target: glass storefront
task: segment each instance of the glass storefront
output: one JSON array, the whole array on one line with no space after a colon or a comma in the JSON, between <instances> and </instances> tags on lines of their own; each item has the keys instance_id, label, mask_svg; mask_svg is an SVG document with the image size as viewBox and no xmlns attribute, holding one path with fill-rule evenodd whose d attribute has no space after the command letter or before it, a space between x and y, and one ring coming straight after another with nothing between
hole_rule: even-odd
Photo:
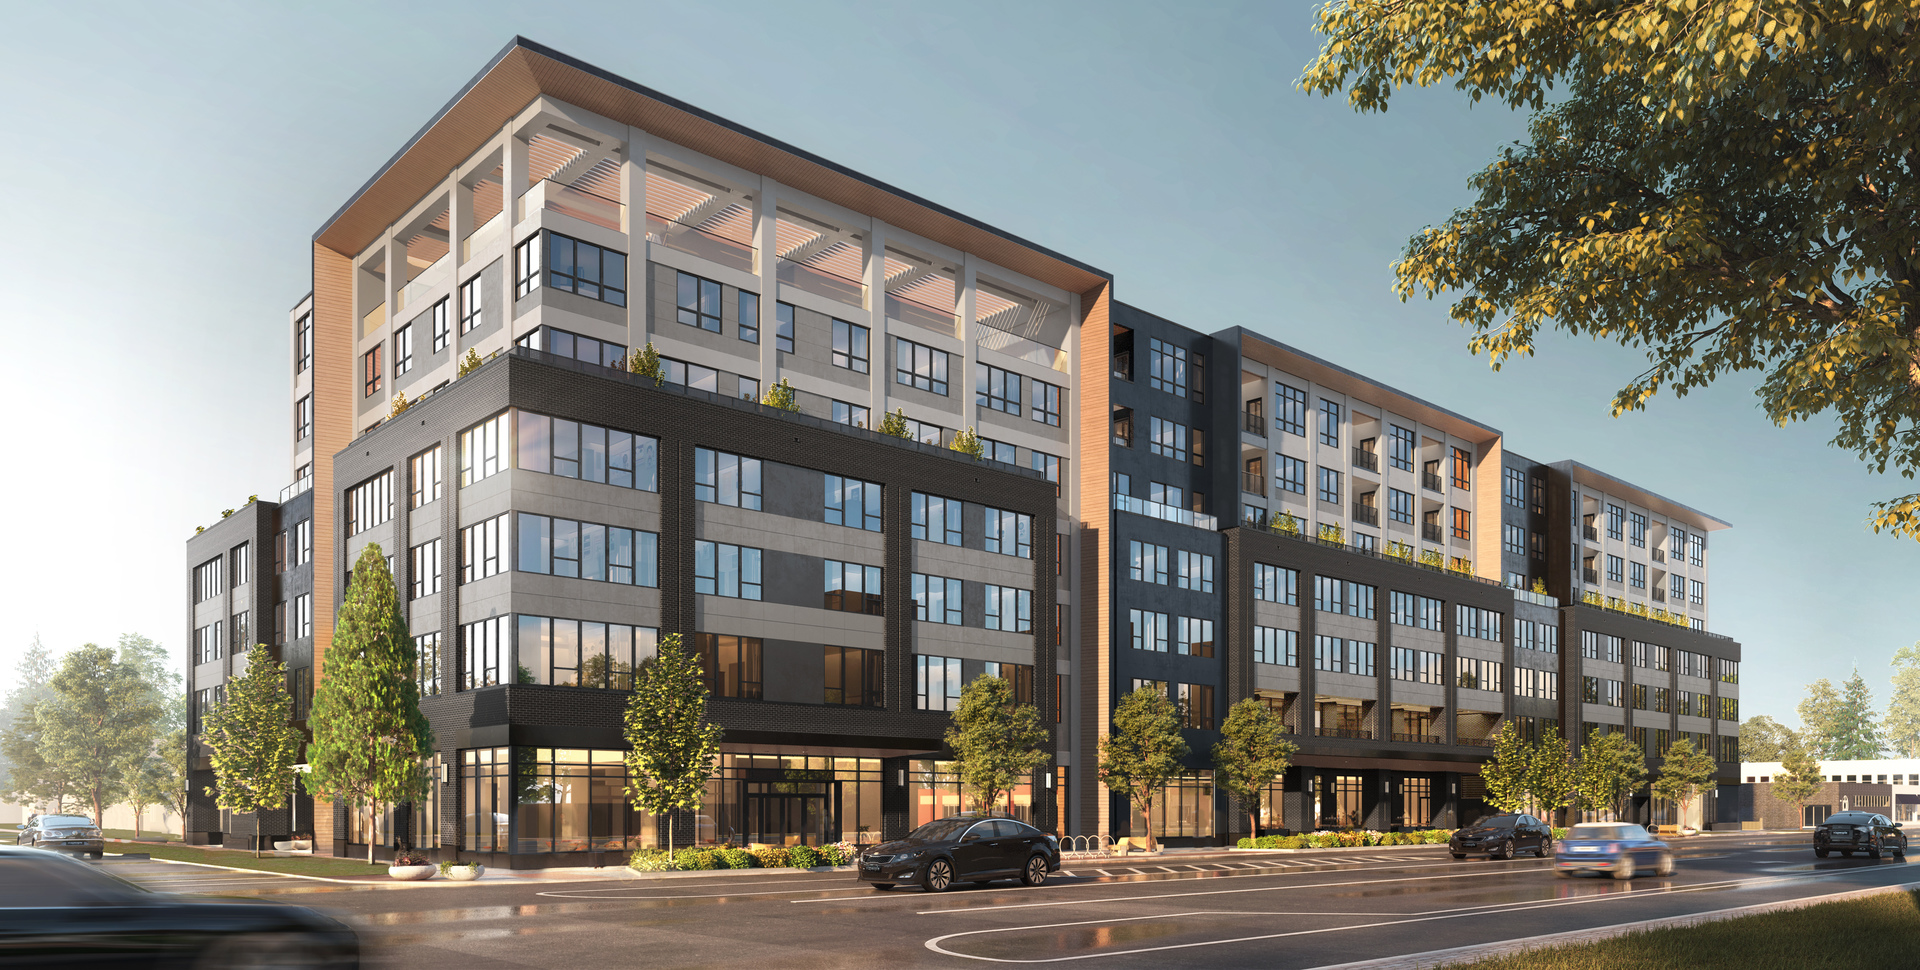
<instances>
[{"instance_id":1,"label":"glass storefront","mask_svg":"<svg viewBox=\"0 0 1920 970\"><path fill-rule=\"evenodd\" d=\"M1187 772L1174 778L1152 801L1153 835L1157 838L1205 838L1214 836L1214 781L1212 771ZM1130 801L1132 818L1130 832L1143 834L1146 830L1146 821L1137 805Z\"/></svg>"},{"instance_id":2,"label":"glass storefront","mask_svg":"<svg viewBox=\"0 0 1920 970\"><path fill-rule=\"evenodd\" d=\"M912 827L967 811L978 811L982 809L970 793L963 799L962 786L952 762L926 759L916 759L910 762L909 780ZM1033 823L1033 784L1031 776L997 799L991 811ZM1056 784L1055 798L1064 798L1064 786Z\"/></svg>"}]
</instances>

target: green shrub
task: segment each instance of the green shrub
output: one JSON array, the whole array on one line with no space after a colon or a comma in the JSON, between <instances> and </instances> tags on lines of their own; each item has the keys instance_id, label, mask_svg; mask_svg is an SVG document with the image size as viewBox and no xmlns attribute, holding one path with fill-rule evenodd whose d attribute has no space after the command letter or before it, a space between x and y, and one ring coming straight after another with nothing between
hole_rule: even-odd
<instances>
[{"instance_id":1,"label":"green shrub","mask_svg":"<svg viewBox=\"0 0 1920 970\"><path fill-rule=\"evenodd\" d=\"M1570 828L1554 827L1551 830L1552 838L1556 840L1563 840L1569 837L1570 832Z\"/></svg>"},{"instance_id":2,"label":"green shrub","mask_svg":"<svg viewBox=\"0 0 1920 970\"><path fill-rule=\"evenodd\" d=\"M637 872L658 872L669 871L673 868L671 860L663 850L651 848L643 848L633 852L628 865Z\"/></svg>"},{"instance_id":3,"label":"green shrub","mask_svg":"<svg viewBox=\"0 0 1920 970\"><path fill-rule=\"evenodd\" d=\"M700 871L724 868L720 861L716 852L705 850L682 850L677 854L675 868L684 871Z\"/></svg>"},{"instance_id":4,"label":"green shrub","mask_svg":"<svg viewBox=\"0 0 1920 970\"><path fill-rule=\"evenodd\" d=\"M804 845L794 845L787 850L790 865L795 868L809 869L823 864L819 853L811 847Z\"/></svg>"},{"instance_id":5,"label":"green shrub","mask_svg":"<svg viewBox=\"0 0 1920 970\"><path fill-rule=\"evenodd\" d=\"M736 848L727 848L716 853L719 861L724 867L732 869L746 869L753 868L758 864L754 856L744 850Z\"/></svg>"},{"instance_id":6,"label":"green shrub","mask_svg":"<svg viewBox=\"0 0 1920 970\"><path fill-rule=\"evenodd\" d=\"M820 865L837 866L844 866L849 864L853 861L854 853L849 851L849 847L837 843L821 846L818 850L821 860Z\"/></svg>"},{"instance_id":7,"label":"green shrub","mask_svg":"<svg viewBox=\"0 0 1920 970\"><path fill-rule=\"evenodd\" d=\"M760 868L785 868L791 865L788 848L771 847L763 849L753 850L751 854L758 860Z\"/></svg>"}]
</instances>

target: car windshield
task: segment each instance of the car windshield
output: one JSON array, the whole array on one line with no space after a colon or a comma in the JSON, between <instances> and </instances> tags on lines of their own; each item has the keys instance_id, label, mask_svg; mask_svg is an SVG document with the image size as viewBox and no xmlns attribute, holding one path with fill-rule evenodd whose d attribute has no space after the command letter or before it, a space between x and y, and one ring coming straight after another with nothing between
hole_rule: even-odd
<instances>
[{"instance_id":1,"label":"car windshield","mask_svg":"<svg viewBox=\"0 0 1920 970\"><path fill-rule=\"evenodd\" d=\"M931 842L950 841L956 839L970 826L980 820L976 818L947 818L928 823L911 832L907 838Z\"/></svg>"},{"instance_id":2,"label":"car windshield","mask_svg":"<svg viewBox=\"0 0 1920 970\"><path fill-rule=\"evenodd\" d=\"M1512 828L1518 819L1514 816L1500 816L1477 821L1467 831L1495 830Z\"/></svg>"},{"instance_id":3,"label":"car windshield","mask_svg":"<svg viewBox=\"0 0 1920 970\"><path fill-rule=\"evenodd\" d=\"M1827 819L1827 824L1841 824L1860 825L1867 824L1869 817L1864 815L1842 814L1836 814Z\"/></svg>"},{"instance_id":4,"label":"car windshield","mask_svg":"<svg viewBox=\"0 0 1920 970\"><path fill-rule=\"evenodd\" d=\"M78 826L91 827L93 824L91 819L85 817L62 815L49 815L40 817L37 823L43 827L74 827Z\"/></svg>"},{"instance_id":5,"label":"car windshield","mask_svg":"<svg viewBox=\"0 0 1920 970\"><path fill-rule=\"evenodd\" d=\"M1572 827L1568 838L1576 840L1644 840L1650 838L1645 829L1639 825L1622 823L1582 823Z\"/></svg>"}]
</instances>

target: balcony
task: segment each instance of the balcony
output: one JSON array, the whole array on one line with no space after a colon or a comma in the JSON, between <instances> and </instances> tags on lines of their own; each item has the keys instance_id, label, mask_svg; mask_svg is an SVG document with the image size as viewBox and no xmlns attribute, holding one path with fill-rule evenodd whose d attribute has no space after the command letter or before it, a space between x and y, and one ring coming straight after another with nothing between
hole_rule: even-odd
<instances>
[{"instance_id":1,"label":"balcony","mask_svg":"<svg viewBox=\"0 0 1920 970\"><path fill-rule=\"evenodd\" d=\"M1656 546L1651 549L1650 553L1652 561L1658 563L1664 563L1666 560L1666 555L1663 549Z\"/></svg>"},{"instance_id":2,"label":"balcony","mask_svg":"<svg viewBox=\"0 0 1920 970\"><path fill-rule=\"evenodd\" d=\"M1446 492L1443 480L1435 471L1423 471L1422 476L1423 487L1427 490L1442 493Z\"/></svg>"},{"instance_id":3,"label":"balcony","mask_svg":"<svg viewBox=\"0 0 1920 970\"><path fill-rule=\"evenodd\" d=\"M1355 467L1364 469L1371 472L1378 473L1378 457L1376 453L1359 448L1353 448L1353 463Z\"/></svg>"},{"instance_id":4,"label":"balcony","mask_svg":"<svg viewBox=\"0 0 1920 970\"><path fill-rule=\"evenodd\" d=\"M1431 523L1424 523L1422 526L1422 536L1424 540L1437 544L1444 542L1444 534L1441 526Z\"/></svg>"},{"instance_id":5,"label":"balcony","mask_svg":"<svg viewBox=\"0 0 1920 970\"><path fill-rule=\"evenodd\" d=\"M285 503L295 496L310 491L314 486L314 477L309 474L282 488L279 494L279 503Z\"/></svg>"},{"instance_id":6,"label":"balcony","mask_svg":"<svg viewBox=\"0 0 1920 970\"><path fill-rule=\"evenodd\" d=\"M1243 412L1243 429L1248 433L1264 438L1266 434L1266 423L1263 414L1251 412Z\"/></svg>"},{"instance_id":7,"label":"balcony","mask_svg":"<svg viewBox=\"0 0 1920 970\"><path fill-rule=\"evenodd\" d=\"M451 274L453 261L450 253L435 262L403 287L396 296L396 312L404 310L407 306L415 304L446 282Z\"/></svg>"},{"instance_id":8,"label":"balcony","mask_svg":"<svg viewBox=\"0 0 1920 970\"><path fill-rule=\"evenodd\" d=\"M1392 741L1402 743L1427 744L1444 744L1444 737L1439 735L1422 734L1394 733L1390 736Z\"/></svg>"},{"instance_id":9,"label":"balcony","mask_svg":"<svg viewBox=\"0 0 1920 970\"><path fill-rule=\"evenodd\" d=\"M776 259L776 277L779 282L830 300L855 307L864 307L864 284L861 280L847 277L805 262L798 262L781 257Z\"/></svg>"},{"instance_id":10,"label":"balcony","mask_svg":"<svg viewBox=\"0 0 1920 970\"><path fill-rule=\"evenodd\" d=\"M1490 738L1479 738L1459 737L1456 741L1457 745L1490 748L1495 747L1495 740Z\"/></svg>"},{"instance_id":11,"label":"balcony","mask_svg":"<svg viewBox=\"0 0 1920 970\"><path fill-rule=\"evenodd\" d=\"M1588 541L1595 542L1599 542L1598 530L1591 524L1583 526L1584 538Z\"/></svg>"},{"instance_id":12,"label":"balcony","mask_svg":"<svg viewBox=\"0 0 1920 970\"><path fill-rule=\"evenodd\" d=\"M548 180L543 180L534 186L520 199L516 222L523 221L532 210L544 209L617 232L625 232L625 206L619 202Z\"/></svg>"},{"instance_id":13,"label":"balcony","mask_svg":"<svg viewBox=\"0 0 1920 970\"><path fill-rule=\"evenodd\" d=\"M504 235L506 224L505 213L496 214L462 240L460 252L460 263L471 261L475 252L484 252L487 247Z\"/></svg>"},{"instance_id":14,"label":"balcony","mask_svg":"<svg viewBox=\"0 0 1920 970\"><path fill-rule=\"evenodd\" d=\"M1549 608L1557 609L1560 604L1557 598L1548 594L1538 593L1525 589L1515 589L1513 592L1516 599Z\"/></svg>"},{"instance_id":15,"label":"balcony","mask_svg":"<svg viewBox=\"0 0 1920 970\"><path fill-rule=\"evenodd\" d=\"M1132 382L1133 376L1132 354L1131 350L1123 350L1115 353L1112 358L1112 376Z\"/></svg>"},{"instance_id":16,"label":"balcony","mask_svg":"<svg viewBox=\"0 0 1920 970\"><path fill-rule=\"evenodd\" d=\"M743 227L735 227L732 222L708 220L717 232L676 221L649 211L646 215L646 236L647 242L703 259L746 273L756 273L757 250L750 242L750 221ZM722 233L731 227L737 231Z\"/></svg>"},{"instance_id":17,"label":"balcony","mask_svg":"<svg viewBox=\"0 0 1920 970\"><path fill-rule=\"evenodd\" d=\"M1582 573L1584 582L1591 585L1598 585L1599 581L1597 570L1591 567L1583 567Z\"/></svg>"},{"instance_id":18,"label":"balcony","mask_svg":"<svg viewBox=\"0 0 1920 970\"><path fill-rule=\"evenodd\" d=\"M387 306L384 302L363 316L361 330L359 336L363 338L372 334L383 331L387 322Z\"/></svg>"},{"instance_id":19,"label":"balcony","mask_svg":"<svg viewBox=\"0 0 1920 970\"><path fill-rule=\"evenodd\" d=\"M1488 586L1505 588L1498 580L1474 575L1470 572L1450 567L1444 563L1444 557L1423 560L1415 558L1413 547L1405 543L1389 542L1385 550L1352 544L1343 544L1305 532L1297 525L1292 532L1266 521L1245 521L1240 525L1292 540L1342 548L1345 553L1397 564Z\"/></svg>"},{"instance_id":20,"label":"balcony","mask_svg":"<svg viewBox=\"0 0 1920 970\"><path fill-rule=\"evenodd\" d=\"M1372 740L1372 731L1365 729L1333 728L1322 727L1316 729L1315 735L1321 737L1367 740Z\"/></svg>"},{"instance_id":21,"label":"balcony","mask_svg":"<svg viewBox=\"0 0 1920 970\"><path fill-rule=\"evenodd\" d=\"M980 335L977 343L981 350L991 351L1021 360L1038 364L1063 373L1069 368L1066 351L983 324L978 328Z\"/></svg>"},{"instance_id":22,"label":"balcony","mask_svg":"<svg viewBox=\"0 0 1920 970\"><path fill-rule=\"evenodd\" d=\"M1267 493L1266 479L1263 472L1242 472L1242 485L1243 491L1265 497Z\"/></svg>"},{"instance_id":23,"label":"balcony","mask_svg":"<svg viewBox=\"0 0 1920 970\"><path fill-rule=\"evenodd\" d=\"M1373 506L1355 503L1352 508L1352 516L1356 524L1363 524L1378 527L1378 509Z\"/></svg>"},{"instance_id":24,"label":"balcony","mask_svg":"<svg viewBox=\"0 0 1920 970\"><path fill-rule=\"evenodd\" d=\"M1113 494L1112 499L1114 509L1212 531L1218 531L1217 517L1122 494Z\"/></svg>"},{"instance_id":25,"label":"balcony","mask_svg":"<svg viewBox=\"0 0 1920 970\"><path fill-rule=\"evenodd\" d=\"M1652 599L1656 602L1666 602L1666 593L1664 589L1656 587L1651 590Z\"/></svg>"},{"instance_id":26,"label":"balcony","mask_svg":"<svg viewBox=\"0 0 1920 970\"><path fill-rule=\"evenodd\" d=\"M885 300L886 315L889 322L908 324L950 337L957 336L957 321L954 309L950 306L944 309L895 293L887 293Z\"/></svg>"}]
</instances>

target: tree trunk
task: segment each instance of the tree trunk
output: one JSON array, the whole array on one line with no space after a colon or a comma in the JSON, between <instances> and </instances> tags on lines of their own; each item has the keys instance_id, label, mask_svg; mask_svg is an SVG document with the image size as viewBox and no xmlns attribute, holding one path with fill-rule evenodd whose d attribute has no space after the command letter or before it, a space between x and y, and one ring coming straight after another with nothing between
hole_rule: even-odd
<instances>
[{"instance_id":1,"label":"tree trunk","mask_svg":"<svg viewBox=\"0 0 1920 970\"><path fill-rule=\"evenodd\" d=\"M140 841L141 835L142 812L136 808L135 820L135 830L134 828L135 842Z\"/></svg>"},{"instance_id":2,"label":"tree trunk","mask_svg":"<svg viewBox=\"0 0 1920 970\"><path fill-rule=\"evenodd\" d=\"M375 829L375 816L376 812L375 803L369 798L368 809L368 825L366 834L367 842L367 863L370 865L374 864L374 844L376 840Z\"/></svg>"},{"instance_id":3,"label":"tree trunk","mask_svg":"<svg viewBox=\"0 0 1920 970\"><path fill-rule=\"evenodd\" d=\"M1257 839L1259 836L1259 828L1258 824L1257 811L1250 810L1250 837Z\"/></svg>"},{"instance_id":4,"label":"tree trunk","mask_svg":"<svg viewBox=\"0 0 1920 970\"><path fill-rule=\"evenodd\" d=\"M1144 851L1152 852L1157 850L1157 842L1153 832L1152 813L1150 795L1140 799L1140 805L1143 818L1143 835L1146 840Z\"/></svg>"},{"instance_id":5,"label":"tree trunk","mask_svg":"<svg viewBox=\"0 0 1920 970\"><path fill-rule=\"evenodd\" d=\"M667 813L668 829L668 844L667 849L669 869L672 870L674 863L676 847L675 832L675 822L670 808Z\"/></svg>"}]
</instances>

